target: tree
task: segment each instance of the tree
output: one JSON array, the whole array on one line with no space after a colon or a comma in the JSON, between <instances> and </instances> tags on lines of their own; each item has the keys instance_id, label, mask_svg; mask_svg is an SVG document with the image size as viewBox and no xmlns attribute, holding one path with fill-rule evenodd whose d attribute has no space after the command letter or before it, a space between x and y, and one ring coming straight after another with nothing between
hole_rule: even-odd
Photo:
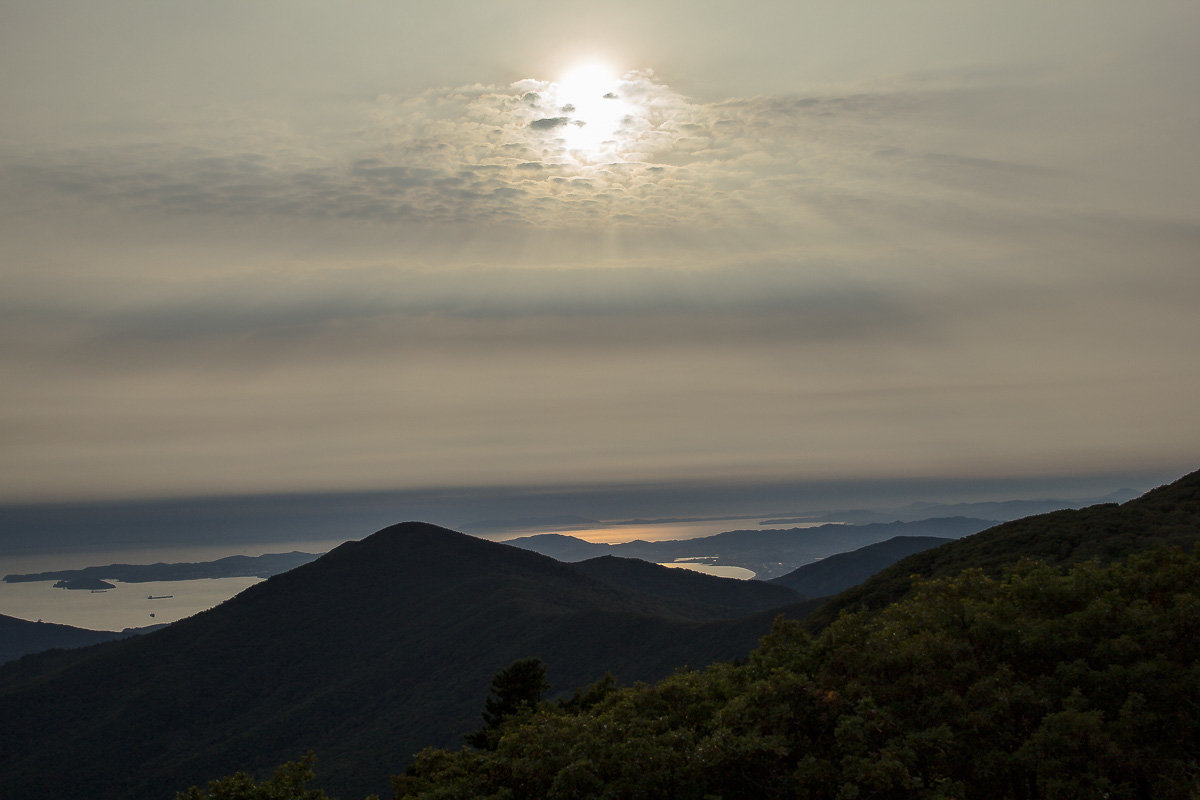
<instances>
[{"instance_id":1,"label":"tree","mask_svg":"<svg viewBox=\"0 0 1200 800\"><path fill-rule=\"evenodd\" d=\"M311 751L298 761L286 763L276 768L271 778L261 782L256 782L243 772L208 782L204 788L194 786L176 795L175 800L332 800L323 791L304 787L315 776L312 767L315 757ZM366 800L378 800L374 795Z\"/></svg>"},{"instance_id":2,"label":"tree","mask_svg":"<svg viewBox=\"0 0 1200 800\"><path fill-rule=\"evenodd\" d=\"M546 677L546 666L539 658L525 658L517 661L495 675L492 679L490 693L485 702L485 708L482 714L485 727L466 738L469 745L482 749L494 750L498 742L498 729L505 720L524 711L533 710L550 687Z\"/></svg>"},{"instance_id":3,"label":"tree","mask_svg":"<svg viewBox=\"0 0 1200 800\"><path fill-rule=\"evenodd\" d=\"M412 800L470 797L491 800L574 800L633 796L645 800L761 800L768 798L915 800L1054 800L1106 796L1123 800L1200 799L1200 553L1158 549L1115 563L1085 562L1065 571L1036 561L1021 562L997 578L976 570L918 584L912 594L886 609L845 614L812 638L795 622L780 621L745 663L677 673L655 685L597 689L595 701L543 703L534 710L497 719L486 749L422 752L408 774L394 782L396 797Z\"/></svg>"}]
</instances>

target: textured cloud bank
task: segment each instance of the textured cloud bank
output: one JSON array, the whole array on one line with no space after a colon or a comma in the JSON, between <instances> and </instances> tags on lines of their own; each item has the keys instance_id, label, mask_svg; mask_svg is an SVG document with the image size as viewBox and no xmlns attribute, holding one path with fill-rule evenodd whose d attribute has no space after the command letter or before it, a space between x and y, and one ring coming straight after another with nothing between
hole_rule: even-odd
<instances>
[{"instance_id":1,"label":"textured cloud bank","mask_svg":"<svg viewBox=\"0 0 1200 800\"><path fill-rule=\"evenodd\" d=\"M587 150L572 149L568 132L583 122L562 111L555 84L527 79L507 87L473 86L428 91L411 98L382 97L362 111L361 125L352 133L326 139L253 130L175 145L145 143L47 154L6 170L7 199L27 205L31 196L68 197L158 215L195 214L408 223L487 224L564 227L621 224L635 228L824 225L871 215L898 215L924 203L961 208L963 196L971 198L974 214L1018 214L1013 206L1035 192L1061 196L1074 182L1055 169L1016 161L927 151L932 132L950 116L963 89L890 92L839 97L752 98L704 104L690 101L647 74L630 73L616 87L624 110L610 138ZM990 87L984 86L974 100L986 103Z\"/></svg>"}]
</instances>

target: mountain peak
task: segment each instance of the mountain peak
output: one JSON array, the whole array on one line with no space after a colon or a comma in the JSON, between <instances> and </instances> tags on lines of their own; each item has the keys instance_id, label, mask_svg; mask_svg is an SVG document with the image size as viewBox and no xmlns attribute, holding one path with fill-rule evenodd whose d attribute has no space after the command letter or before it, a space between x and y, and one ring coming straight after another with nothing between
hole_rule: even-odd
<instances>
[{"instance_id":1,"label":"mountain peak","mask_svg":"<svg viewBox=\"0 0 1200 800\"><path fill-rule=\"evenodd\" d=\"M476 537L426 522L418 521L404 521L384 528L351 544L372 547L401 545L410 546L418 544L447 544L484 541Z\"/></svg>"},{"instance_id":2,"label":"mountain peak","mask_svg":"<svg viewBox=\"0 0 1200 800\"><path fill-rule=\"evenodd\" d=\"M629 587L541 555L422 522L408 520L341 546L315 561L274 576L216 607L148 635L84 650L36 656L0 668L6 716L35 722L0 727L0 797L47 796L108 798L161 796L220 772L262 769L310 748L320 754L329 788L341 796L379 791L383 777L373 744L384 741L401 769L407 757L426 745L450 746L475 727L492 675L517 659L535 656L547 663L555 691L586 685L608 670L623 680L654 680L684 665L700 666L744 656L767 630L773 615L760 609L794 601L794 592L729 580L727 606L706 582L700 610L686 587ZM687 575L664 575L676 584L692 584Z\"/></svg>"}]
</instances>

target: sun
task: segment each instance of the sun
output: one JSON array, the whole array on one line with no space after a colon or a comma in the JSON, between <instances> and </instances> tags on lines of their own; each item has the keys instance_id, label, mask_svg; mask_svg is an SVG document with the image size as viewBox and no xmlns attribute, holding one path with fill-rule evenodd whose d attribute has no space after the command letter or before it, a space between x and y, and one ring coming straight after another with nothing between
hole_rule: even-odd
<instances>
[{"instance_id":1,"label":"sun","mask_svg":"<svg viewBox=\"0 0 1200 800\"><path fill-rule=\"evenodd\" d=\"M615 70L602 63L592 62L571 67L554 85L555 97L561 114L570 121L560 131L567 150L585 157L593 157L619 149L619 134L622 123L629 111L629 104L621 95L622 80Z\"/></svg>"}]
</instances>

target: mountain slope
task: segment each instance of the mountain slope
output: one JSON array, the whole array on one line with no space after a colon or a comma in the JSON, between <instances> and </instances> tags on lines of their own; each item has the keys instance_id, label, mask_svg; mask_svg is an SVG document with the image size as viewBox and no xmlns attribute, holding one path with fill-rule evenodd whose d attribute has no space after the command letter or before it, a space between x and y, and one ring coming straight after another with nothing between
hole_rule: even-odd
<instances>
[{"instance_id":1,"label":"mountain slope","mask_svg":"<svg viewBox=\"0 0 1200 800\"><path fill-rule=\"evenodd\" d=\"M25 655L56 648L77 648L136 635L161 627L155 626L138 629L128 629L118 632L93 630L52 623L34 622L0 614L0 664L17 659Z\"/></svg>"},{"instance_id":2,"label":"mountain slope","mask_svg":"<svg viewBox=\"0 0 1200 800\"><path fill-rule=\"evenodd\" d=\"M1200 752L1200 555L1161 548L1110 564L1080 563L1066 570L1027 561L998 579L971 572L927 583L879 613L844 616L813 637L791 622L778 624L744 663L673 675L658 684L615 690L578 707L545 706L510 720L497 751L425 752L394 785L400 799L503 798L510 800L578 800L620 798L667 800L831 800L841 798L1024 800L1195 798Z\"/></svg>"},{"instance_id":3,"label":"mountain slope","mask_svg":"<svg viewBox=\"0 0 1200 800\"><path fill-rule=\"evenodd\" d=\"M11 723L0 728L0 797L52 796L62 798L168 797L171 792L215 775L267 767L315 749L325 787L347 797L384 789L386 778L426 745L455 745L474 728L492 675L518 658L536 656L546 661L556 691L578 688L610 670L622 681L656 679L683 665L697 666L744 656L769 627L773 611L739 619L701 620L693 602L671 591L641 594L540 555L420 523L403 523L341 546L318 560L266 580L216 608L149 635L77 651L32 656L0 668L0 704Z\"/></svg>"},{"instance_id":4,"label":"mountain slope","mask_svg":"<svg viewBox=\"0 0 1200 800\"><path fill-rule=\"evenodd\" d=\"M797 602L804 598L789 587L773 585L759 581L730 580L683 569L666 567L636 559L603 556L574 564L576 569L598 580L636 592L670 601L678 606L678 613L691 607L691 613L703 618L712 618L750 614Z\"/></svg>"},{"instance_id":5,"label":"mountain slope","mask_svg":"<svg viewBox=\"0 0 1200 800\"><path fill-rule=\"evenodd\" d=\"M928 578L956 576L962 569L978 567L993 574L1024 557L1052 564L1068 564L1094 559L1106 562L1122 559L1132 553L1162 545L1193 547L1200 538L1200 470L1123 504L1103 504L1077 510L1064 510L1004 523L940 547L910 556L879 572L865 582L838 595L805 621L812 628L828 624L840 611L862 607L880 608L904 596L912 586L912 574Z\"/></svg>"},{"instance_id":6,"label":"mountain slope","mask_svg":"<svg viewBox=\"0 0 1200 800\"><path fill-rule=\"evenodd\" d=\"M802 566L784 576L771 580L771 584L787 587L807 597L826 597L860 584L881 570L910 555L942 545L955 540L938 537L895 537L891 539L848 552L836 554L820 561Z\"/></svg>"}]
</instances>

